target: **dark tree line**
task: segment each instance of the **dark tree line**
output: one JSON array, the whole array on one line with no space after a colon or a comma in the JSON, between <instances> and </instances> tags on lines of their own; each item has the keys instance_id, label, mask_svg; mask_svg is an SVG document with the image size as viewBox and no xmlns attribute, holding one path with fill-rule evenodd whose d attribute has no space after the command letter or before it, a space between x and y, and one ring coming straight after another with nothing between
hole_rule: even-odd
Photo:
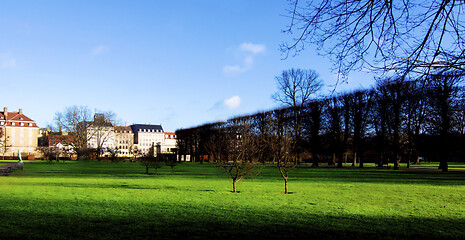
<instances>
[{"instance_id":1,"label":"dark tree line","mask_svg":"<svg viewBox=\"0 0 465 240\"><path fill-rule=\"evenodd\" d=\"M342 163L351 161L353 166L363 167L364 162L376 162L380 167L389 163L394 164L394 169L399 169L399 162L412 163L419 163L420 156L429 161L440 161L439 169L448 170L447 161L465 161L464 115L465 111L464 90L461 84L463 76L459 71L426 75L421 79L406 79L402 77L393 77L379 80L375 88L314 99L300 106L292 106L231 119L226 122L211 123L188 129L181 129L176 132L178 139L178 155L185 156L189 155L192 161L202 161L235 162L231 159L252 163L274 162L287 182L287 171L301 161L311 161L315 167L323 161L342 167Z\"/></svg>"}]
</instances>

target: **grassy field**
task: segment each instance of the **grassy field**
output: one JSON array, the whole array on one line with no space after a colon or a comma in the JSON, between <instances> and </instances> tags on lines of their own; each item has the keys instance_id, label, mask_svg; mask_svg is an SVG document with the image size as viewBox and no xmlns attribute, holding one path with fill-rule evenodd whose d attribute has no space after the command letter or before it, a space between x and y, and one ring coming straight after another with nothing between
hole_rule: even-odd
<instances>
[{"instance_id":1,"label":"grassy field","mask_svg":"<svg viewBox=\"0 0 465 240\"><path fill-rule=\"evenodd\" d=\"M26 163L22 174L0 177L0 239L183 239L258 239L262 238L373 239L460 239L464 237L463 230L465 223L465 173L457 172L400 171L372 169L298 168L292 172L288 187L292 194L283 195L283 182L276 168L271 166L265 167L260 175L252 179L246 179L238 184L239 193L231 193L231 181L222 169L213 164L183 163L175 167L174 173L166 166L159 170L159 175L144 175L144 167L136 163L109 163L85 161L49 164L44 162ZM423 166L434 168L438 165L427 164Z\"/></svg>"}]
</instances>

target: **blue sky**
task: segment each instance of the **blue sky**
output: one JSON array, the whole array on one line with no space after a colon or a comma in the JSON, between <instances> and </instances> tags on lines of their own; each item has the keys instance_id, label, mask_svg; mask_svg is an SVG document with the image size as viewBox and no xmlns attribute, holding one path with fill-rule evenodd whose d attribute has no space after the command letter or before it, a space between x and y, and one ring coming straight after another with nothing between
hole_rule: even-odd
<instances>
[{"instance_id":1,"label":"blue sky","mask_svg":"<svg viewBox=\"0 0 465 240\"><path fill-rule=\"evenodd\" d=\"M317 55L311 45L300 55L283 60L278 44L291 38L281 32L290 21L285 17L288 1L245 0L151 1L50 1L1 1L0 6L0 77L2 107L8 107L8 111L16 111L20 108L41 127L53 122L54 114L70 105L84 105L93 110L113 111L123 123L162 124L165 131L171 131L268 109L278 106L270 97L276 90L275 76L290 68L306 68L316 70L326 85L321 94L327 94L336 80L328 58ZM371 86L373 77L366 73L353 73L349 78L349 83L338 86L338 91Z\"/></svg>"}]
</instances>

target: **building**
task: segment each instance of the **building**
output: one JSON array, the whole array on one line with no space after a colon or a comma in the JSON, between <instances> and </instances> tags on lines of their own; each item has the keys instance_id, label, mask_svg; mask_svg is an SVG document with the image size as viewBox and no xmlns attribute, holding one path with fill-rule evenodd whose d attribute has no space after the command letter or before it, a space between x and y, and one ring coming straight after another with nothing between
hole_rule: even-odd
<instances>
[{"instance_id":1,"label":"building","mask_svg":"<svg viewBox=\"0 0 465 240\"><path fill-rule=\"evenodd\" d=\"M22 109L17 112L9 112L5 106L3 112L0 112L0 127L1 131L0 138L0 153L4 156L12 156L17 155L18 151L24 154L33 155L35 154L38 144L39 128L33 120L23 114Z\"/></svg>"},{"instance_id":2,"label":"building","mask_svg":"<svg viewBox=\"0 0 465 240\"><path fill-rule=\"evenodd\" d=\"M90 122L84 122L86 125L86 135L88 140L87 143L87 147L93 149L97 150L100 154L104 156L106 155L110 155L110 151L115 150L115 135L114 128L111 122L105 118L104 114L96 113L94 116L94 121Z\"/></svg>"},{"instance_id":3,"label":"building","mask_svg":"<svg viewBox=\"0 0 465 240\"><path fill-rule=\"evenodd\" d=\"M134 124L130 126L134 135L134 143L140 155L147 154L152 147L154 149L154 153L161 153L161 147L164 141L164 134L163 129L161 125Z\"/></svg>"},{"instance_id":4,"label":"building","mask_svg":"<svg viewBox=\"0 0 465 240\"><path fill-rule=\"evenodd\" d=\"M130 126L116 126L114 127L115 137L115 141L114 145L117 151L119 157L131 157L133 156L134 146L134 134Z\"/></svg>"},{"instance_id":5,"label":"building","mask_svg":"<svg viewBox=\"0 0 465 240\"><path fill-rule=\"evenodd\" d=\"M164 135L164 141L162 145L161 152L164 153L176 153L176 134L172 132L165 132Z\"/></svg>"}]
</instances>

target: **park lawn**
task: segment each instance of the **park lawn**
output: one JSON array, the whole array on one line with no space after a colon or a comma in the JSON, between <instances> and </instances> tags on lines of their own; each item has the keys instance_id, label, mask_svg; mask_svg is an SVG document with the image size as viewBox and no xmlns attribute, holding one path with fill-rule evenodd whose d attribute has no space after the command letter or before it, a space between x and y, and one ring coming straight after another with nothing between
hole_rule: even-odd
<instances>
[{"instance_id":1,"label":"park lawn","mask_svg":"<svg viewBox=\"0 0 465 240\"><path fill-rule=\"evenodd\" d=\"M20 160L0 160L0 162L7 163L16 163Z\"/></svg>"},{"instance_id":2,"label":"park lawn","mask_svg":"<svg viewBox=\"0 0 465 240\"><path fill-rule=\"evenodd\" d=\"M173 174L167 165L159 170L159 175L145 175L143 166L136 163L110 163L86 161L74 161L50 164L40 161L26 164L24 170L17 173L39 173L4 176L0 178L0 214L2 218L0 226L0 237L7 239L166 239L189 237L193 239L211 239L304 238L314 237L328 239L397 239L401 238L428 239L463 239L462 228L465 224L465 174L456 172L451 173L431 172L412 172L374 169L296 168L291 173L289 189L293 194L283 195L283 182L275 167L267 165L257 177L240 182L237 187L240 193L231 193L232 186L231 181L221 168L213 164L183 163L175 167Z\"/></svg>"}]
</instances>

